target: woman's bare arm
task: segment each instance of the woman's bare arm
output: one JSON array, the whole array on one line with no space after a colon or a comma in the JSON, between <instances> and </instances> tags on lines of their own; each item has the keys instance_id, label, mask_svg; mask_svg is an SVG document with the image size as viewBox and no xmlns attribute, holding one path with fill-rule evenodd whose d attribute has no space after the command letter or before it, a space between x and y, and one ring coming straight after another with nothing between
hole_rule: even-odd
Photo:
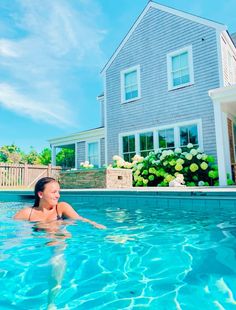
<instances>
[{"instance_id":1,"label":"woman's bare arm","mask_svg":"<svg viewBox=\"0 0 236 310\"><path fill-rule=\"evenodd\" d=\"M106 229L106 226L99 224L94 221L92 221L79 215L72 207L72 206L65 202L61 202L58 206L59 206L59 210L61 210L63 215L64 215L68 218L73 219L77 219L81 221L86 222L92 225L97 228L102 229Z\"/></svg>"}]
</instances>

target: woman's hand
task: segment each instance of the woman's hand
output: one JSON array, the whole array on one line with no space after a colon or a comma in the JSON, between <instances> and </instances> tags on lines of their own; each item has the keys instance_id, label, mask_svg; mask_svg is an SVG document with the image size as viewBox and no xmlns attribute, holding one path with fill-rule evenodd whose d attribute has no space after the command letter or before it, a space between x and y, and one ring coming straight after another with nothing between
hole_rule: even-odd
<instances>
[{"instance_id":1,"label":"woman's hand","mask_svg":"<svg viewBox=\"0 0 236 310\"><path fill-rule=\"evenodd\" d=\"M107 227L101 224L95 223L92 224L92 225L97 228L100 229L107 229Z\"/></svg>"}]
</instances>

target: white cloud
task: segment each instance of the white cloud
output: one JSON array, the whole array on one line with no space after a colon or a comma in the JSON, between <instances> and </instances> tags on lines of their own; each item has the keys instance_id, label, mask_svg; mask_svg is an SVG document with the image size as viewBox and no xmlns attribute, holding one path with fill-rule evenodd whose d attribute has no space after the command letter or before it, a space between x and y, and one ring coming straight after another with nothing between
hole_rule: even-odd
<instances>
[{"instance_id":1,"label":"white cloud","mask_svg":"<svg viewBox=\"0 0 236 310\"><path fill-rule=\"evenodd\" d=\"M52 102L50 104L47 102L41 102L33 99L23 94L16 89L12 86L8 84L0 83L0 103L6 108L12 111L22 115L31 117L33 119L38 120L52 124L55 124L59 126L67 125L71 125L69 120L67 119L69 112L65 110L63 104L59 105Z\"/></svg>"},{"instance_id":2,"label":"white cloud","mask_svg":"<svg viewBox=\"0 0 236 310\"><path fill-rule=\"evenodd\" d=\"M16 49L15 46L14 42L12 42L9 40L4 39L0 39L0 56L7 57L14 57L12 58L18 57L18 54Z\"/></svg>"},{"instance_id":3,"label":"white cloud","mask_svg":"<svg viewBox=\"0 0 236 310\"><path fill-rule=\"evenodd\" d=\"M79 82L81 78L75 70L80 70L86 67L99 68L105 62L101 48L101 44L105 32L95 25L95 17L99 14L95 2L71 2L64 0L22 0L17 2L20 6L14 15L14 26L24 34L14 40L12 39L0 38L0 69L7 73L8 79L4 80L3 75L0 79L0 101L5 107L19 114L24 114L31 118L57 125L70 124L74 122L72 117L76 112L75 108L79 104L74 102L69 102L69 95L64 93L66 87L72 83L77 82L79 93L80 87ZM69 110L74 111L69 114Z\"/></svg>"}]
</instances>

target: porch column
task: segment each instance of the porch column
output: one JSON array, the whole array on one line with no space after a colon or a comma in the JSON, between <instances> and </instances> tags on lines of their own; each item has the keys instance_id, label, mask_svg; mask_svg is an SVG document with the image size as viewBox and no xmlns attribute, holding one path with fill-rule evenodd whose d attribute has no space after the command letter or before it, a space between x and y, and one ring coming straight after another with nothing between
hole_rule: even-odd
<instances>
[{"instance_id":1,"label":"porch column","mask_svg":"<svg viewBox=\"0 0 236 310\"><path fill-rule=\"evenodd\" d=\"M51 160L52 166L56 166L56 146L51 146L52 151L52 155Z\"/></svg>"},{"instance_id":2,"label":"porch column","mask_svg":"<svg viewBox=\"0 0 236 310\"><path fill-rule=\"evenodd\" d=\"M214 101L214 109L215 123L216 139L217 159L218 163L219 181L219 185L222 186L226 186L227 184L227 171L226 166L227 168L226 156L224 146L225 145L224 140L224 129L222 113L221 108L221 103L217 101Z\"/></svg>"},{"instance_id":3,"label":"porch column","mask_svg":"<svg viewBox=\"0 0 236 310\"><path fill-rule=\"evenodd\" d=\"M75 145L75 168L78 169L79 168L78 165L78 142L76 142Z\"/></svg>"}]
</instances>

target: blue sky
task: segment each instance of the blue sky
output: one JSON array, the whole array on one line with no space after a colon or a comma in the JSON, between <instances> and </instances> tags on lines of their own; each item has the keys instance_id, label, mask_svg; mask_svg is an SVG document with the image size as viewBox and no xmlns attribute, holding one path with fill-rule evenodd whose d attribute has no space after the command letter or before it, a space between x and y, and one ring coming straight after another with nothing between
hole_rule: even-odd
<instances>
[{"instance_id":1,"label":"blue sky","mask_svg":"<svg viewBox=\"0 0 236 310\"><path fill-rule=\"evenodd\" d=\"M99 105L96 98L103 90L100 72L147 3L148 0L12 0L0 0L0 146L14 143L27 153L31 146L38 151L49 146L47 139L62 136L100 126L100 118ZM230 33L236 32L236 0L199 0L195 3L188 0L163 0L156 2L181 10L226 24Z\"/></svg>"}]
</instances>

